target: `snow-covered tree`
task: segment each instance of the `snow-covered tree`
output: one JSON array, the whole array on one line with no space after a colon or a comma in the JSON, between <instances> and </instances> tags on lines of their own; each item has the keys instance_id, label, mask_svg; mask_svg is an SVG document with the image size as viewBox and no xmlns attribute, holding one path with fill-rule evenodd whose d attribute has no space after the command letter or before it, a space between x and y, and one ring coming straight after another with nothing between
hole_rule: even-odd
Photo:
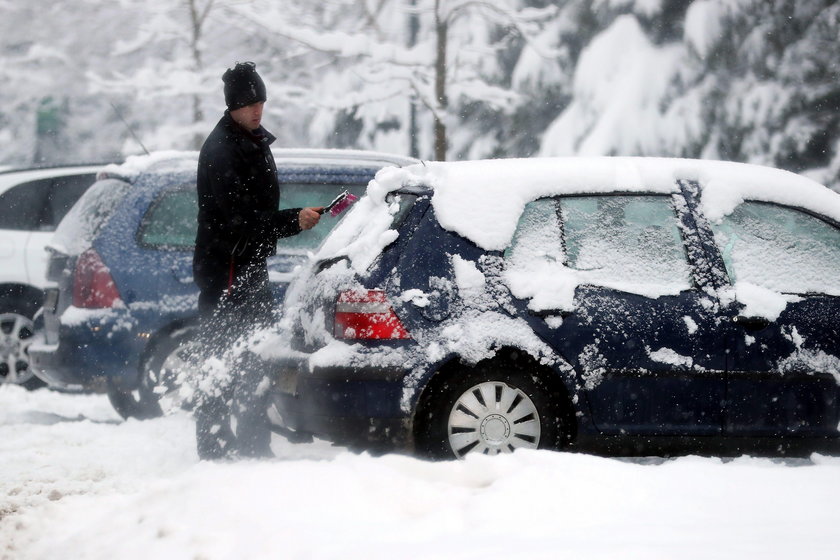
<instances>
[{"instance_id":1,"label":"snow-covered tree","mask_svg":"<svg viewBox=\"0 0 840 560\"><path fill-rule=\"evenodd\" d=\"M442 160L448 156L448 130L460 125L460 116L476 104L502 110L510 108L516 96L505 84L511 82L502 72L500 56L509 46L511 36L516 35L530 39L553 11L529 7L515 0L366 0L324 5L309 26L294 24L284 6L276 5L273 9L249 4L240 7L238 13L280 40L290 40L324 55L324 72L313 86L312 100L317 112L312 122L313 137L323 137L328 142L338 140L373 148L398 145L401 151L408 151L411 102L415 101L429 117L432 128L420 126L416 134L433 139L423 153Z\"/></svg>"},{"instance_id":2,"label":"snow-covered tree","mask_svg":"<svg viewBox=\"0 0 840 560\"><path fill-rule=\"evenodd\" d=\"M545 131L541 147L542 155L603 154L701 157L767 164L809 174L822 181L836 186L840 180L840 78L836 61L840 58L840 4L835 0L703 0L672 2L653 0L602 0L591 3L599 28L576 59L570 102Z\"/></svg>"},{"instance_id":3,"label":"snow-covered tree","mask_svg":"<svg viewBox=\"0 0 840 560\"><path fill-rule=\"evenodd\" d=\"M840 188L840 40L840 0L331 0L317 3L285 0L73 0L58 4L46 0L0 1L4 32L0 39L0 164L113 159L142 150L128 129L133 129L148 149L196 148L224 109L221 74L237 61L254 60L267 84L266 126L280 138L277 145L367 148L448 159L542 155L604 154L703 157L764 163L808 174Z\"/></svg>"},{"instance_id":4,"label":"snow-covered tree","mask_svg":"<svg viewBox=\"0 0 840 560\"><path fill-rule=\"evenodd\" d=\"M840 67L840 3L828 0L750 0L734 3L717 0L704 0L693 5L686 24L686 37L692 52L700 62L700 69L688 93L698 90L707 103L703 117L709 129L702 153L707 156L769 164L800 172L810 172L823 181L837 182L840 170Z\"/></svg>"},{"instance_id":5,"label":"snow-covered tree","mask_svg":"<svg viewBox=\"0 0 840 560\"><path fill-rule=\"evenodd\" d=\"M120 152L117 140L123 134L121 125L114 119L111 107L88 90L85 76L89 68L107 66L113 33L130 26L133 15L113 5L87 0L76 0L70 10L67 3L55 3L48 0L32 0L22 2L0 1L0 18L3 22L3 31L0 35L0 79L4 85L0 90L0 162L20 164L102 160L115 158Z\"/></svg>"}]
</instances>

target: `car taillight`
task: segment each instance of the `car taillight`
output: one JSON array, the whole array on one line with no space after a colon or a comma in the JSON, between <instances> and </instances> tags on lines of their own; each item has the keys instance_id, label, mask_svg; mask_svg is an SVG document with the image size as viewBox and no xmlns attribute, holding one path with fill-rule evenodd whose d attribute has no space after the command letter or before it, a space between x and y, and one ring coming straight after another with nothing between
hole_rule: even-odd
<instances>
[{"instance_id":1,"label":"car taillight","mask_svg":"<svg viewBox=\"0 0 840 560\"><path fill-rule=\"evenodd\" d=\"M72 302L75 307L90 309L101 308L110 308L119 300L120 296L109 270L105 265L95 250L89 249L80 255L76 263L73 281L73 298Z\"/></svg>"},{"instance_id":2,"label":"car taillight","mask_svg":"<svg viewBox=\"0 0 840 560\"><path fill-rule=\"evenodd\" d=\"M336 303L335 322L334 333L336 338L345 339L407 339L411 337L388 302L385 292L378 290L362 290L360 291L347 291L340 293Z\"/></svg>"}]
</instances>

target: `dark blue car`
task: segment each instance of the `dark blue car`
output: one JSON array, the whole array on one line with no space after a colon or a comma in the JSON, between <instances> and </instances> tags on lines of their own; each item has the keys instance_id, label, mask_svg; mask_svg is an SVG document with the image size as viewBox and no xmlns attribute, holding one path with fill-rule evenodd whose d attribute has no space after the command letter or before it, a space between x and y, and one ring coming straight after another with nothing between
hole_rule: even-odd
<instances>
[{"instance_id":1,"label":"dark blue car","mask_svg":"<svg viewBox=\"0 0 840 560\"><path fill-rule=\"evenodd\" d=\"M106 167L100 178L61 222L51 243L44 311L44 337L31 345L30 354L36 373L53 386L80 386L86 389L106 391L117 411L125 417L150 417L161 413L159 400L171 387L180 359L177 349L190 337L196 317L198 291L191 276L197 212L195 181L197 161L196 153L160 153L129 159L124 165ZM359 195L380 167L413 162L409 158L357 151L327 150L277 150L275 154L281 185L281 208L325 205L344 189ZM269 260L270 279L279 303L292 273L339 219L326 216L316 228L278 242L277 256Z\"/></svg>"},{"instance_id":2,"label":"dark blue car","mask_svg":"<svg viewBox=\"0 0 840 560\"><path fill-rule=\"evenodd\" d=\"M723 440L821 442L838 438L840 361L840 195L801 176L768 168L731 163L639 158L570 158L422 164L382 172L287 292L282 330L254 350L273 377L273 404L285 428L367 448L408 449L432 457L459 457L472 452L495 454L522 448L558 448L605 441L631 445L681 438L692 449Z\"/></svg>"}]
</instances>

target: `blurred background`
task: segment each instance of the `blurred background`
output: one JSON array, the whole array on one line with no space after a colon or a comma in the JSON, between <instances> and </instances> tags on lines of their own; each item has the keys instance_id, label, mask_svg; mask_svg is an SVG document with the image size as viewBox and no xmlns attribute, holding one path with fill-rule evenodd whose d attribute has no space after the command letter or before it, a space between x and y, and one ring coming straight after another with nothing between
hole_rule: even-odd
<instances>
[{"instance_id":1,"label":"blurred background","mask_svg":"<svg viewBox=\"0 0 840 560\"><path fill-rule=\"evenodd\" d=\"M840 188L840 79L840 2L825 0L415 0L75 0L0 0L0 166L120 160L144 150L196 149L224 111L221 74L237 61L254 60L269 89L264 125L279 137L275 147L335 147L383 150L431 159L585 155L637 155L711 158L765 164L805 174L836 189Z\"/></svg>"}]
</instances>

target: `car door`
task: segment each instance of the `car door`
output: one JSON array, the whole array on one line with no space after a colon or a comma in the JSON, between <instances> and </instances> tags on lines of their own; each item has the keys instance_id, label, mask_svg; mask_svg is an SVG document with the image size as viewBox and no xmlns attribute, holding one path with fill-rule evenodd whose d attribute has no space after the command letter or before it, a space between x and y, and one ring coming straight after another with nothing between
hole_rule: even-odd
<instances>
[{"instance_id":1,"label":"car door","mask_svg":"<svg viewBox=\"0 0 840 560\"><path fill-rule=\"evenodd\" d=\"M712 225L716 241L735 291L736 301L730 311L732 329L727 394L726 433L732 435L838 435L838 381L840 377L840 228L826 219L794 208L747 200L719 222Z\"/></svg>"},{"instance_id":2,"label":"car door","mask_svg":"<svg viewBox=\"0 0 840 560\"><path fill-rule=\"evenodd\" d=\"M27 262L27 268L32 283L36 285L42 285L46 277L48 257L46 246L50 241L54 231L61 220L75 203L94 182L96 178L95 173L82 173L73 175L64 175L42 180L44 184L39 188L46 189L44 200L37 216L38 222L28 239L26 248Z\"/></svg>"},{"instance_id":3,"label":"car door","mask_svg":"<svg viewBox=\"0 0 840 560\"><path fill-rule=\"evenodd\" d=\"M0 195L0 263L4 272L0 272L0 281L21 284L33 284L40 287L44 282L42 260L46 261L46 254L41 251L32 251L29 245L33 234L39 230L42 212L46 202L50 186L50 179L39 179L16 185Z\"/></svg>"},{"instance_id":4,"label":"car door","mask_svg":"<svg viewBox=\"0 0 840 560\"><path fill-rule=\"evenodd\" d=\"M149 286L136 287L137 293L145 293L145 297L151 297L160 293L176 297L193 294L197 291L193 279L192 264L197 223L197 196L194 182L180 183L175 181L173 186L164 190L149 204L148 209L141 220L137 234L138 251L136 258L142 267L150 272L146 275L149 281L156 283L153 290L148 290Z\"/></svg>"},{"instance_id":5,"label":"car door","mask_svg":"<svg viewBox=\"0 0 840 560\"><path fill-rule=\"evenodd\" d=\"M717 329L717 306L711 295L697 286L683 236L692 234L679 223L674 204L683 196L620 194L543 199L530 203L525 209L511 248L505 254L512 291L527 307L522 313L537 333L576 369L596 427L607 434L679 434L712 435L721 433L724 389L724 346ZM684 202L676 205L687 212Z\"/></svg>"}]
</instances>

